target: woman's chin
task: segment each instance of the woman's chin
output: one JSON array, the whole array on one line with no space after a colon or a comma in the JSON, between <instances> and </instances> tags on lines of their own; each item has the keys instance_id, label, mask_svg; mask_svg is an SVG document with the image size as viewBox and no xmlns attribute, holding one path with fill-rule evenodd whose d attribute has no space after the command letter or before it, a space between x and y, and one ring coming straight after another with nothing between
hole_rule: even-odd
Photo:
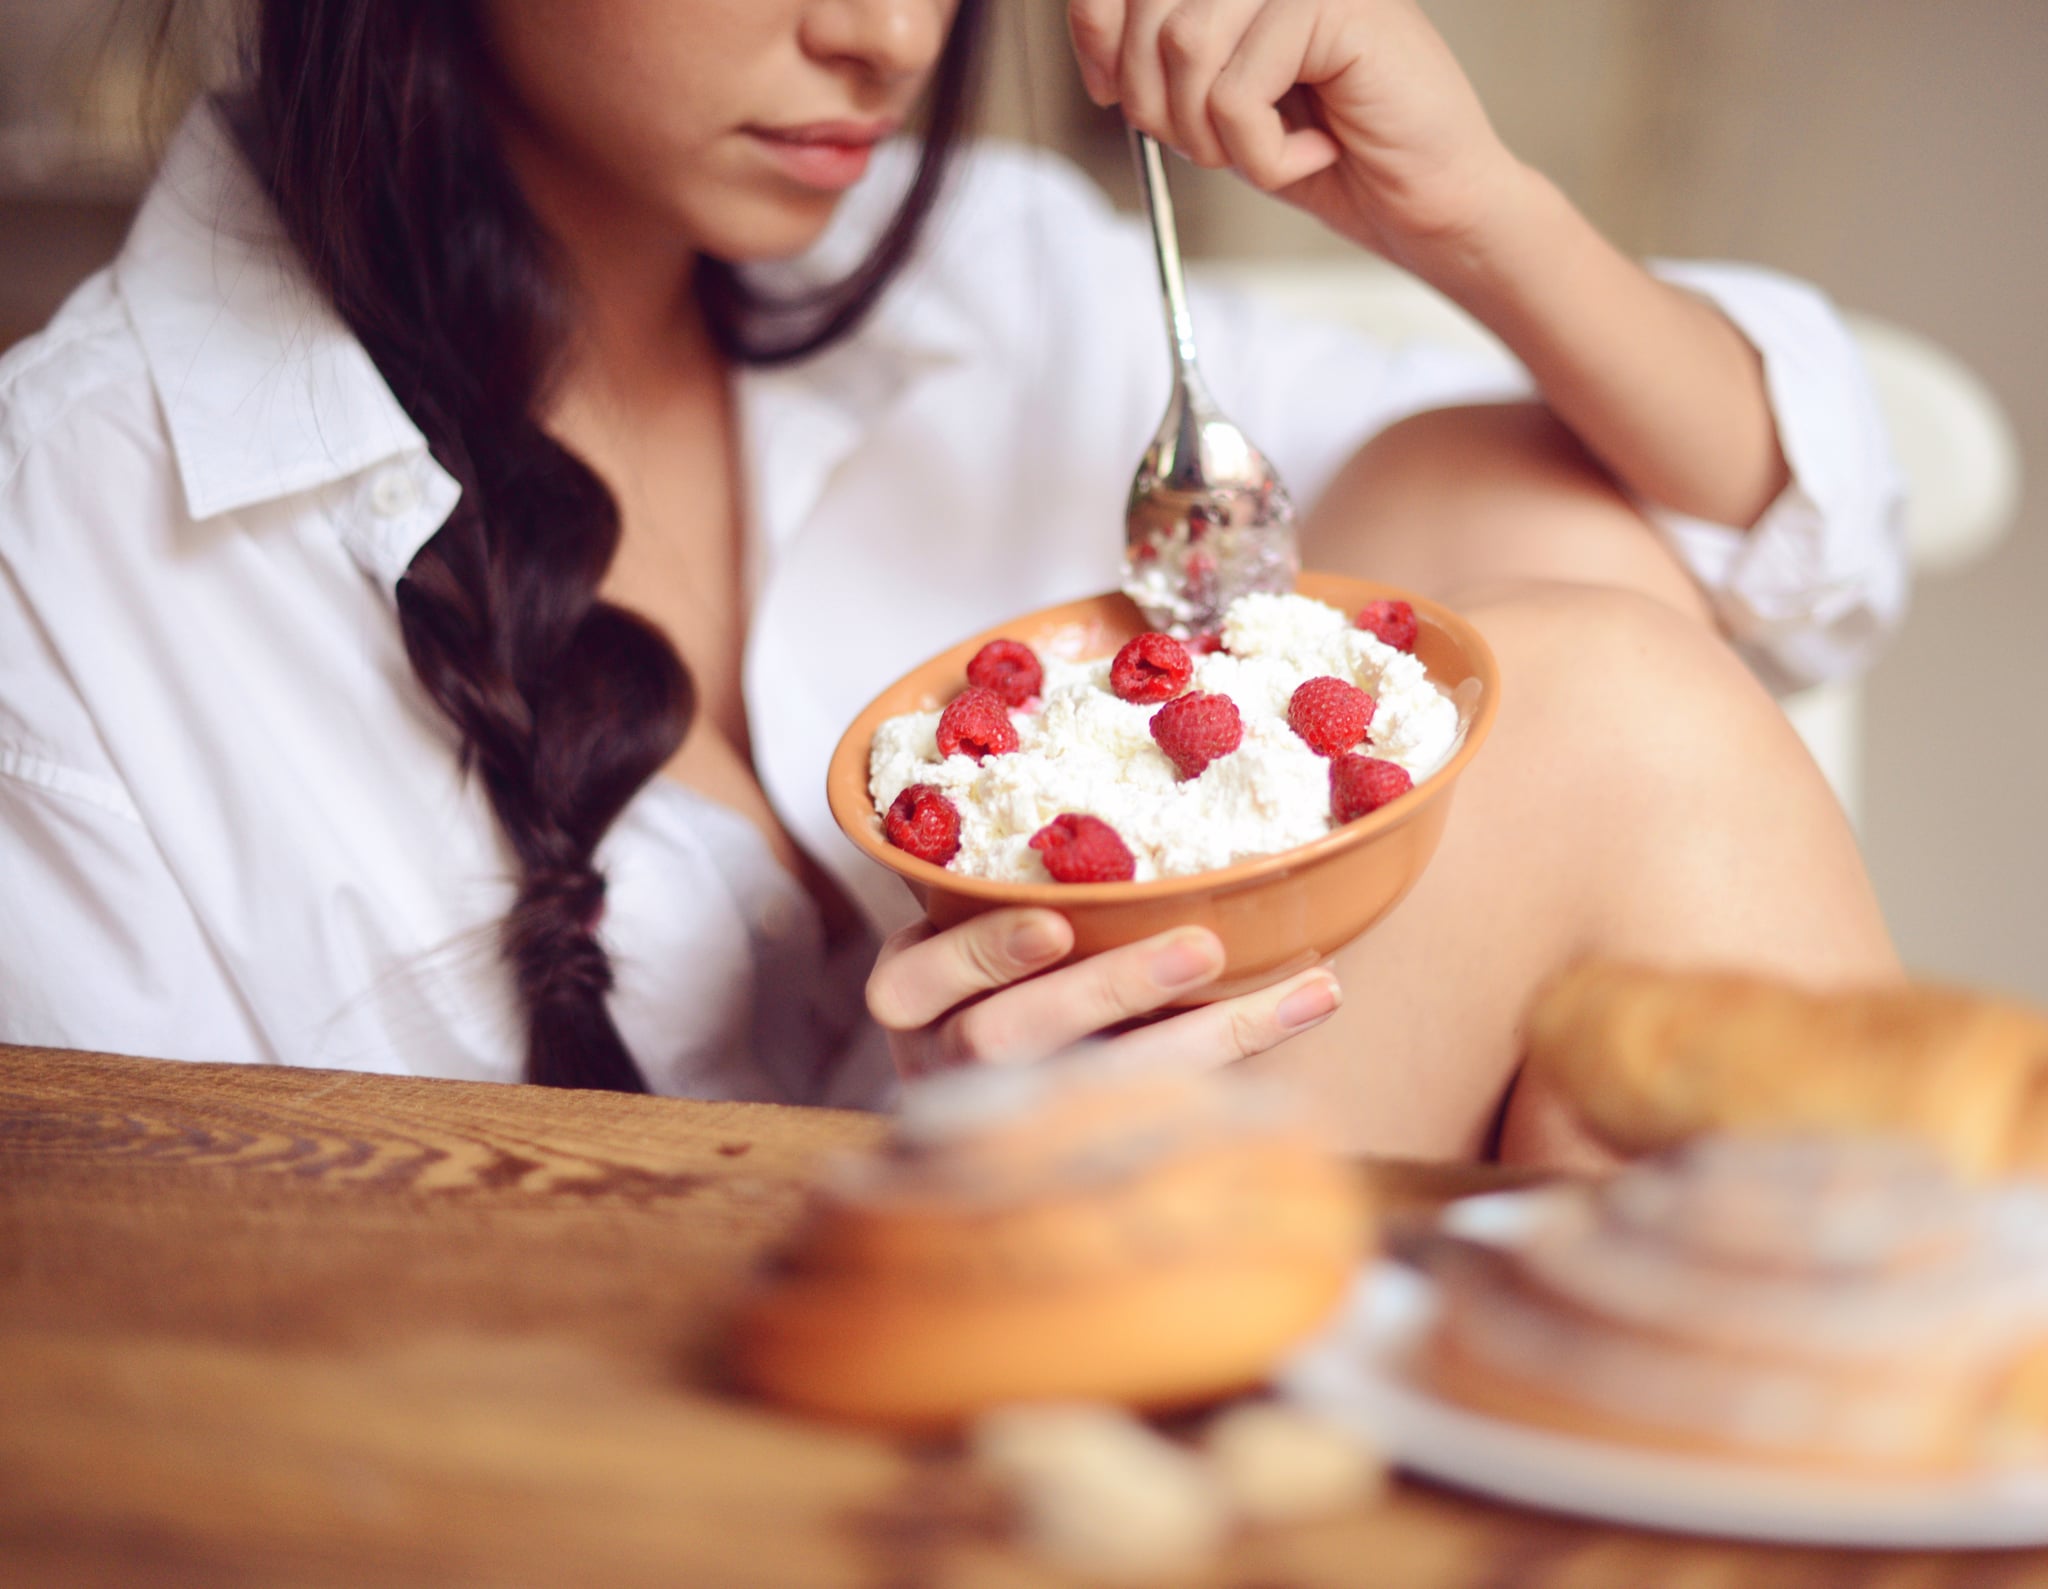
<instances>
[{"instance_id":1,"label":"woman's chin","mask_svg":"<svg viewBox=\"0 0 2048 1589\"><path fill-rule=\"evenodd\" d=\"M827 230L843 194L805 194L801 195L750 195L722 209L717 216L697 216L691 230L702 252L734 264L764 264L793 259L809 251Z\"/></svg>"}]
</instances>

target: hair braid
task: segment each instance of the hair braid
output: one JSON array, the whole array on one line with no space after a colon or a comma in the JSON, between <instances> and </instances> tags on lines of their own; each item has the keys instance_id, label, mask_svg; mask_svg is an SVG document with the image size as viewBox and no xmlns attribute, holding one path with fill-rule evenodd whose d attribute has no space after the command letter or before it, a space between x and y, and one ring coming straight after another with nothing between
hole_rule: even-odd
<instances>
[{"instance_id":1,"label":"hair braid","mask_svg":"<svg viewBox=\"0 0 2048 1589\"><path fill-rule=\"evenodd\" d=\"M288 233L462 492L448 520L415 557L396 593L403 643L422 686L452 722L518 865L516 895L500 935L528 1021L527 1079L545 1084L645 1090L605 1005L612 973L597 934L605 892L594 851L621 808L681 743L693 704L688 676L664 637L596 595L620 535L616 505L595 473L543 431L535 416L560 338L562 307L544 236L497 150L479 97L480 63L460 7L444 3L407 7L301 0L265 7L251 91L238 107L243 136L277 200ZM337 100L356 109L354 118L331 115Z\"/></svg>"},{"instance_id":2,"label":"hair braid","mask_svg":"<svg viewBox=\"0 0 2048 1589\"><path fill-rule=\"evenodd\" d=\"M695 705L688 673L658 630L597 595L620 538L618 507L597 474L544 431L538 418L569 318L554 251L501 153L484 98L490 74L469 0L261 0L246 88L229 104L238 134L301 256L462 492L449 518L414 558L396 593L407 656L427 693L459 730L464 763L479 779L519 867L515 901L502 925L502 944L528 1019L527 1079L552 1085L644 1090L645 1085L606 1009L612 969L597 935L606 890L594 853L615 818L680 745ZM796 357L850 331L908 255L961 122L984 0L963 0L935 88L924 161L902 210L869 261L842 285L794 307L806 329L768 345L740 323L781 309L746 294L728 268L711 266L706 304L719 345L740 358Z\"/></svg>"}]
</instances>

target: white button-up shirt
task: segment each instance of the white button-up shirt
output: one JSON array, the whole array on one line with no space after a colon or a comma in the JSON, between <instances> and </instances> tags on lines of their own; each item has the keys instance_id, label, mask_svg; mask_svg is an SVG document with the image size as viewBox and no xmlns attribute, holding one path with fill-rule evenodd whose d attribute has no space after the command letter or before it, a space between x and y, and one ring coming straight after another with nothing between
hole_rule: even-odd
<instances>
[{"instance_id":1,"label":"white button-up shirt","mask_svg":"<svg viewBox=\"0 0 2048 1589\"><path fill-rule=\"evenodd\" d=\"M117 262L83 286L48 329L0 361L0 1040L164 1055L516 1080L524 1033L496 936L516 870L480 792L460 774L454 732L418 686L401 645L393 588L458 495L365 353L305 278L216 115L200 110L182 130ZM1146 241L1070 171L1042 156L988 148L967 159L918 259L856 335L803 364L736 376L747 524L745 694L757 772L788 829L885 927L908 914L908 898L835 831L822 792L831 746L866 699L915 661L1008 614L1115 584L1123 491L1166 395ZM811 903L743 819L659 776L631 803L602 846L616 1021L655 1089L696 1095L873 1101L887 1090L887 1066L858 1009L861 957L827 953ZM1694 266L1669 271L1719 303L1761 350L1794 483L1752 532L1659 517L1741 645L1776 674L1810 679L1866 661L1904 600L1897 490L1874 400L1847 335L1817 294L1761 271ZM1372 432L1422 407L1527 392L1521 371L1475 354L1384 347L1214 295L1198 301L1209 384L1308 500ZM908 167L899 150L857 191L795 278L830 278L862 255Z\"/></svg>"}]
</instances>

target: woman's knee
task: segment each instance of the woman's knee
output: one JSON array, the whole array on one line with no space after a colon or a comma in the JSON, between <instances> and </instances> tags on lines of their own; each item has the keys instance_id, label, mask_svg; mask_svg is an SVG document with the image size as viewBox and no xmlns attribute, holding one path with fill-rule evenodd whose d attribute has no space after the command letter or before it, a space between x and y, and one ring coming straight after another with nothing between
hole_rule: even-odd
<instances>
[{"instance_id":1,"label":"woman's knee","mask_svg":"<svg viewBox=\"0 0 2048 1589\"><path fill-rule=\"evenodd\" d=\"M1569 858L1559 884L1582 950L1778 967L1818 978L1879 974L1893 967L1892 951L1850 827L1831 789L1783 712L1729 647L1710 632L1648 597L1618 590L1534 582L1495 590L1469 610L1500 656L1503 686L1498 796L1540 814L1557 854Z\"/></svg>"},{"instance_id":2,"label":"woman's knee","mask_svg":"<svg viewBox=\"0 0 2048 1589\"><path fill-rule=\"evenodd\" d=\"M1591 781L1601 800L1676 799L1692 787L1730 783L1836 807L1823 778L1780 707L1724 639L1642 593L1582 583L1529 580L1497 583L1477 593L1465 610L1498 653L1503 679L1503 713L1519 740L1554 747L1554 759L1573 762L1573 781Z\"/></svg>"}]
</instances>

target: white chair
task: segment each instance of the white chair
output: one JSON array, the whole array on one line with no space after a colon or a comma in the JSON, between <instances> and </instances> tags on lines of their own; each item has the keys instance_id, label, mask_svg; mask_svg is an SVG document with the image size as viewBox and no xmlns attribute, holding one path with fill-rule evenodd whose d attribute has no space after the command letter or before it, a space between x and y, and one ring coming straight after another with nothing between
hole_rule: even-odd
<instances>
[{"instance_id":1,"label":"white chair","mask_svg":"<svg viewBox=\"0 0 2048 1589\"><path fill-rule=\"evenodd\" d=\"M1849 322L1870 369L1910 491L1906 525L1916 574L1942 573L1965 567L1987 554L2010 529L2019 497L2019 453L2009 421L1990 390L1970 370L1931 341L1882 321L1850 315ZM1249 291L1295 314L1358 328L1386 342L1423 341L1499 349L1494 337L1453 304L1406 274L1369 260L1283 260L1205 261L1201 275ZM1861 761L1860 686L1851 683L1823 686L1788 697L1782 703L1854 821L1860 816Z\"/></svg>"}]
</instances>

